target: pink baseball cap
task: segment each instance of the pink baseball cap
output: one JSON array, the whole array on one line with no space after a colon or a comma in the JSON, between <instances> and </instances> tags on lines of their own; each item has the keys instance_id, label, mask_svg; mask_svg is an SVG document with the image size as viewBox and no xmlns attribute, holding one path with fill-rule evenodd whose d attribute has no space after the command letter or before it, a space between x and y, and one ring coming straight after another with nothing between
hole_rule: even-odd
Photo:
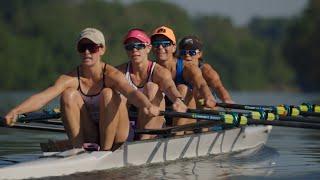
<instances>
[{"instance_id":1,"label":"pink baseball cap","mask_svg":"<svg viewBox=\"0 0 320 180\"><path fill-rule=\"evenodd\" d=\"M138 29L137 28L129 30L127 34L124 39L123 43L125 44L128 39L133 38L137 39L144 43L150 44L151 42L151 41L148 35L141 29Z\"/></svg>"}]
</instances>

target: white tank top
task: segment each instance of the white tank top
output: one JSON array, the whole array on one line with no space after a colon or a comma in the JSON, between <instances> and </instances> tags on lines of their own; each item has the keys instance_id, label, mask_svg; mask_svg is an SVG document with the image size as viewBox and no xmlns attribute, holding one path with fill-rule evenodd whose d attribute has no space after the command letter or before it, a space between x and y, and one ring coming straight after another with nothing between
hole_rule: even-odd
<instances>
[{"instance_id":1,"label":"white tank top","mask_svg":"<svg viewBox=\"0 0 320 180\"><path fill-rule=\"evenodd\" d=\"M156 64L155 62L149 61L148 62L148 70L147 68L148 73L148 77L147 82L146 82L141 86L139 87L135 85L131 79L130 74L132 68L131 67L131 62L128 62L127 65L125 76L131 86L136 89L140 91L142 91L144 87L144 85L148 82L152 82L152 76L154 68Z\"/></svg>"}]
</instances>

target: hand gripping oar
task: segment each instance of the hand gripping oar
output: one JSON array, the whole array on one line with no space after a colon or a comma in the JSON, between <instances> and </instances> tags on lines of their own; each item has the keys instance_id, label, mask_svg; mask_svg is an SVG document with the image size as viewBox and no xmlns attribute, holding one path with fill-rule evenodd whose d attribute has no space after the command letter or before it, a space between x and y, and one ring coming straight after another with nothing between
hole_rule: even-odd
<instances>
[{"instance_id":1,"label":"hand gripping oar","mask_svg":"<svg viewBox=\"0 0 320 180\"><path fill-rule=\"evenodd\" d=\"M61 116L60 112L54 109L52 110L44 110L41 112L35 112L23 114L18 116L16 122L24 123L35 122L40 122L42 123L49 119L57 119L61 117ZM1 117L0 121L4 121L4 117Z\"/></svg>"},{"instance_id":2,"label":"hand gripping oar","mask_svg":"<svg viewBox=\"0 0 320 180\"><path fill-rule=\"evenodd\" d=\"M42 112L38 112L28 113L23 115L19 115L16 121L12 127L14 128L27 129L41 130L48 131L60 132L64 132L64 129L61 121L53 120L51 119L56 119L60 118L60 114L61 113L56 110L43 110ZM4 120L6 120L2 117L0 117L0 126L5 126Z\"/></svg>"}]
</instances>

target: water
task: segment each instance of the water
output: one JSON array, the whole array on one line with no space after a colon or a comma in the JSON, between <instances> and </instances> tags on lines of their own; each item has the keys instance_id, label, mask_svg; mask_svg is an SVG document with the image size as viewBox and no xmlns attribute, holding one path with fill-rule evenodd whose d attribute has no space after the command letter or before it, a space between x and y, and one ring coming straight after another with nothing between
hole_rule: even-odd
<instances>
[{"instance_id":1,"label":"water","mask_svg":"<svg viewBox=\"0 0 320 180\"><path fill-rule=\"evenodd\" d=\"M130 167L126 168L89 173L81 173L65 177L51 178L46 179L121 179L193 179L201 180L212 179L312 179L320 179L320 131L292 128L274 127L266 145L258 150L248 151L220 156L212 156L182 160L166 163L157 164L149 166ZM26 130L17 130L0 128L0 166L11 164L10 160L19 161L35 158L35 154L40 153L39 142L46 142L48 138L58 139L62 139L66 137L64 134ZM319 102L320 97L319 94L302 94L276 93L237 93L235 92L231 94L236 102L246 104L263 104L270 105L286 103L287 104L299 104L303 102ZM28 93L19 96L13 95L16 99L23 99ZM0 94L0 98L3 103L2 97L6 97L7 101L11 96ZM57 102L51 104L47 107L52 107L56 106ZM8 107L0 107L0 109L8 109ZM11 102L9 105L16 104Z\"/></svg>"}]
</instances>

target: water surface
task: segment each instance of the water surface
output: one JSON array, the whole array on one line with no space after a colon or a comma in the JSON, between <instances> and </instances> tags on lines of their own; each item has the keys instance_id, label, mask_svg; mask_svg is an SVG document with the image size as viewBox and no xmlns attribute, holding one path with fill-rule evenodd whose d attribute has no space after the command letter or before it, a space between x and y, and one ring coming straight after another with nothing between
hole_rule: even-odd
<instances>
[{"instance_id":1,"label":"water surface","mask_svg":"<svg viewBox=\"0 0 320 180\"><path fill-rule=\"evenodd\" d=\"M47 178L45 179L113 179L195 179L199 180L214 179L300 179L319 179L320 175L319 171L320 167L320 130L311 130L292 128L274 127L268 140L267 144L258 150L242 152L219 156L212 156L175 161L167 163L163 163L147 166L132 167L88 173L81 173L67 177ZM36 153L40 153L39 142L46 142L48 138L55 139L64 139L66 134L39 131L25 130L17 130L0 128L0 166L11 164L10 160L15 161L21 161L34 158ZM303 102L311 102L320 100L319 94L299 94L291 93L253 92L249 93L233 92L232 95L236 102L240 103L273 105L278 104L299 104ZM7 95L0 94L1 102L3 97L10 100L14 99L19 100L24 99L27 93L23 95L11 95L16 98L11 98ZM47 107L53 107L57 105L57 100L54 104L51 104ZM7 104L12 107L15 102L11 102ZM7 109L10 107L0 107L0 109Z\"/></svg>"}]
</instances>

